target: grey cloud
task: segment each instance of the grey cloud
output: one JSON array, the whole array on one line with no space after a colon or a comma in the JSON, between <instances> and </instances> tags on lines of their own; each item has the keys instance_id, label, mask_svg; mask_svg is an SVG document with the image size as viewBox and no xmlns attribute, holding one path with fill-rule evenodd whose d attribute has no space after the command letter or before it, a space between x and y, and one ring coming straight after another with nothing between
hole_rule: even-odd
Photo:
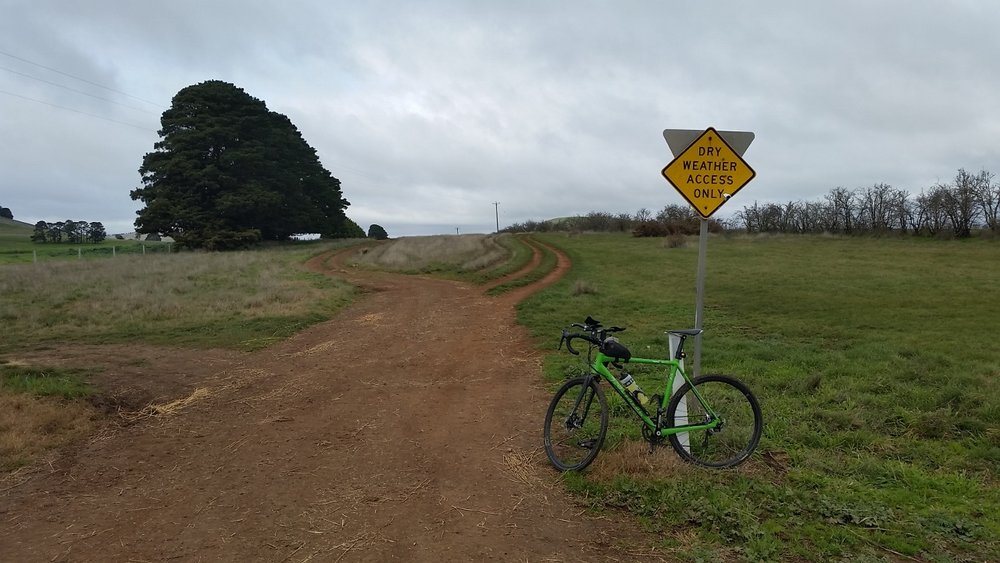
<instances>
[{"instance_id":1,"label":"grey cloud","mask_svg":"<svg viewBox=\"0 0 1000 563\"><path fill-rule=\"evenodd\" d=\"M1000 41L994 32L1000 16L990 2L716 2L687 5L659 2L293 2L58 2L14 2L0 24L6 51L161 104L157 108L1 57L0 65L160 113L179 88L208 79L229 80L291 118L343 186L351 215L363 227L377 221L395 235L494 229L493 202L499 200L502 224L600 210L627 212L682 202L658 173L671 157L660 133L663 128L718 128L752 130L758 135L746 156L759 175L725 208L729 211L751 202L818 198L835 186L857 187L885 181L915 192L953 176L957 167L998 169L1000 121L992 107L997 78L990 72ZM0 71L0 90L138 125L138 129L0 94L0 201L22 219L102 219L112 230L129 230L136 207L127 194L138 182L137 166L156 140L157 117Z\"/></svg>"}]
</instances>

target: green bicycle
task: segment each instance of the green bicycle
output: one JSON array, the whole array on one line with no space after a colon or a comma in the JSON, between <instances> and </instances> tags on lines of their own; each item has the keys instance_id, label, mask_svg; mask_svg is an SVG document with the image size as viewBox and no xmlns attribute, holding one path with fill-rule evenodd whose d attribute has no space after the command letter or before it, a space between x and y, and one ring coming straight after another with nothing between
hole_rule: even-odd
<instances>
[{"instance_id":1,"label":"green bicycle","mask_svg":"<svg viewBox=\"0 0 1000 563\"><path fill-rule=\"evenodd\" d=\"M667 331L676 341L673 359L652 359L632 357L630 351L611 334L626 330L620 327L602 327L600 322L588 317L584 324L574 323L582 332L562 331L559 347L564 343L571 354L580 355L572 346L572 340L579 339L588 342L588 373L568 381L557 391L547 410L544 425L544 446L550 461L559 471L579 471L588 466L597 456L606 436L609 415L606 396L600 382L606 381L642 421L642 435L650 443L650 450L668 440L681 459L706 467L725 468L737 466L748 459L758 444L762 430L762 415L758 401L747 386L733 377L713 374L692 378L683 370L683 346L686 339L702 333L700 329ZM647 398L627 371L624 364L648 364L665 368L667 373L664 392ZM620 372L616 378L609 367Z\"/></svg>"}]
</instances>

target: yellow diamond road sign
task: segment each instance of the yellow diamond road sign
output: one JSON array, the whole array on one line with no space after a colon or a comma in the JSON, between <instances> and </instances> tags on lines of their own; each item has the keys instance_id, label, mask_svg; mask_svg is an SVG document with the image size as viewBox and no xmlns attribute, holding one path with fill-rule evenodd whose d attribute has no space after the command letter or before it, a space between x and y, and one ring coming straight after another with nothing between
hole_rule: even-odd
<instances>
[{"instance_id":1,"label":"yellow diamond road sign","mask_svg":"<svg viewBox=\"0 0 1000 563\"><path fill-rule=\"evenodd\" d=\"M695 209L703 218L708 219L732 196L755 177L755 172L729 145L714 128L709 127L697 139L662 170L662 174Z\"/></svg>"}]
</instances>

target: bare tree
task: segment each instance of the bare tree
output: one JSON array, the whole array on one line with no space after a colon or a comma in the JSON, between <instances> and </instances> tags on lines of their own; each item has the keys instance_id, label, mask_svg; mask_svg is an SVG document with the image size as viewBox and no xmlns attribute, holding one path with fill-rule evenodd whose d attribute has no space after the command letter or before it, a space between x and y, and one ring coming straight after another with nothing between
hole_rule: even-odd
<instances>
[{"instance_id":1,"label":"bare tree","mask_svg":"<svg viewBox=\"0 0 1000 563\"><path fill-rule=\"evenodd\" d=\"M881 183L857 191L856 200L859 207L859 227L870 230L872 232L882 234L889 232L895 223L894 213L896 209L896 201L897 197L896 190L887 184Z\"/></svg>"},{"instance_id":2,"label":"bare tree","mask_svg":"<svg viewBox=\"0 0 1000 563\"><path fill-rule=\"evenodd\" d=\"M945 210L955 236L961 238L971 237L971 231L976 221L979 209L976 204L976 194L978 182L976 177L960 168L956 174L954 186L947 190Z\"/></svg>"},{"instance_id":3,"label":"bare tree","mask_svg":"<svg viewBox=\"0 0 1000 563\"><path fill-rule=\"evenodd\" d=\"M831 207L831 213L834 220L832 231L850 234L854 231L854 225L855 209L854 205L855 197L854 192L838 186L825 196L828 203Z\"/></svg>"},{"instance_id":4,"label":"bare tree","mask_svg":"<svg viewBox=\"0 0 1000 563\"><path fill-rule=\"evenodd\" d=\"M910 195L907 191L900 189L895 189L891 192L889 204L891 209L891 219L900 232L906 234L911 227L912 219L911 215L912 211L912 207L910 199Z\"/></svg>"},{"instance_id":5,"label":"bare tree","mask_svg":"<svg viewBox=\"0 0 1000 563\"><path fill-rule=\"evenodd\" d=\"M800 215L800 210L801 202L788 201L782 208L779 226L780 233L798 233L802 232L799 225Z\"/></svg>"},{"instance_id":6,"label":"bare tree","mask_svg":"<svg viewBox=\"0 0 1000 563\"><path fill-rule=\"evenodd\" d=\"M627 232L631 230L633 225L632 216L627 213L620 213L615 216L613 222L615 231L622 232Z\"/></svg>"},{"instance_id":7,"label":"bare tree","mask_svg":"<svg viewBox=\"0 0 1000 563\"><path fill-rule=\"evenodd\" d=\"M742 224L745 230L749 233L759 232L758 226L759 204L755 201L751 207L746 206L740 211L736 215Z\"/></svg>"},{"instance_id":8,"label":"bare tree","mask_svg":"<svg viewBox=\"0 0 1000 563\"><path fill-rule=\"evenodd\" d=\"M983 169L976 178L975 195L981 211L984 222L989 229L995 232L1000 230L1000 183L994 181L994 174Z\"/></svg>"},{"instance_id":9,"label":"bare tree","mask_svg":"<svg viewBox=\"0 0 1000 563\"><path fill-rule=\"evenodd\" d=\"M918 199L921 203L924 215L924 225L929 235L940 235L948 226L948 215L947 208L949 204L951 185L938 183L931 187L926 193L922 193Z\"/></svg>"}]
</instances>

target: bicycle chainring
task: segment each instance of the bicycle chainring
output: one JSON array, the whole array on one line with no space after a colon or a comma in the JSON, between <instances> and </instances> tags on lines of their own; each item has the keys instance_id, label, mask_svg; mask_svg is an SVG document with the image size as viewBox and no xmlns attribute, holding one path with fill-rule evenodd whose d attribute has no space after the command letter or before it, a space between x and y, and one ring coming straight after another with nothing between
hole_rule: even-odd
<instances>
[{"instance_id":1,"label":"bicycle chainring","mask_svg":"<svg viewBox=\"0 0 1000 563\"><path fill-rule=\"evenodd\" d=\"M642 434L644 439L652 446L654 446L662 444L666 438L666 436L656 436L654 432L647 427L648 426L642 425Z\"/></svg>"}]
</instances>

